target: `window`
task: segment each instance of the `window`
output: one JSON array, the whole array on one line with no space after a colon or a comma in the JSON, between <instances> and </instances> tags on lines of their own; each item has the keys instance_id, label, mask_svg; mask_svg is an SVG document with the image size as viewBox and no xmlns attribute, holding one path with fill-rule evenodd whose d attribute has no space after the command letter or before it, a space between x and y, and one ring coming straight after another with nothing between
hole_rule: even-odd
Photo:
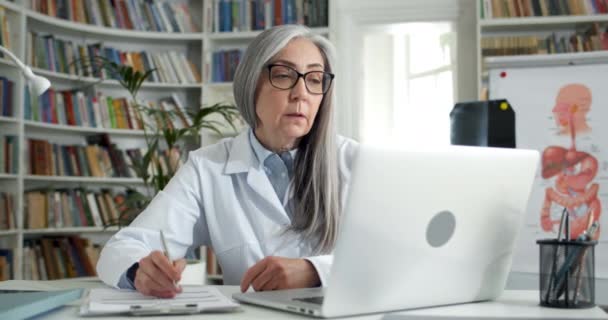
<instances>
[{"instance_id":1,"label":"window","mask_svg":"<svg viewBox=\"0 0 608 320\"><path fill-rule=\"evenodd\" d=\"M361 141L369 143L399 145L407 147L449 144L450 121L449 113L453 106L456 74L456 36L451 22L416 22L377 27L367 29L363 37L363 108L361 118Z\"/></svg>"}]
</instances>

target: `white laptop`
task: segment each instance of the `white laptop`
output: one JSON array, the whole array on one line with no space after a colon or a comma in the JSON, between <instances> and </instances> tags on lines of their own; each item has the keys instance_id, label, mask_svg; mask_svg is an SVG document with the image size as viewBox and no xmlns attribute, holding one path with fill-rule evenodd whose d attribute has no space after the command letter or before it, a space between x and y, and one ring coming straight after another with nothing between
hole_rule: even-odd
<instances>
[{"instance_id":1,"label":"white laptop","mask_svg":"<svg viewBox=\"0 0 608 320\"><path fill-rule=\"evenodd\" d=\"M529 150L479 147L452 146L437 150L403 151L362 145L356 160L351 187L336 247L330 276L326 287L318 288L239 293L232 296L238 301L319 317L336 317L496 299L503 291L510 268L517 236L523 221L524 214L539 160L538 151Z\"/></svg>"}]
</instances>

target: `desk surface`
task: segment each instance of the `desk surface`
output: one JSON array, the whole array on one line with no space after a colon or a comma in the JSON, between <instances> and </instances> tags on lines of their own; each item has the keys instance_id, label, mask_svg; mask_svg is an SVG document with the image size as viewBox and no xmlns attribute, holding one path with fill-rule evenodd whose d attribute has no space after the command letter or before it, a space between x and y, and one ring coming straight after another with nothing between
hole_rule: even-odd
<instances>
[{"instance_id":1,"label":"desk surface","mask_svg":"<svg viewBox=\"0 0 608 320\"><path fill-rule=\"evenodd\" d=\"M506 290L498 300L489 302L466 304L434 308L422 309L393 313L389 316L381 315L373 315L339 319L399 320L420 319L439 319L438 317L451 317L463 319L477 318L532 319L608 319L608 315L598 307L587 309L560 309L546 308L538 306L538 292L530 290ZM188 316L176 316L169 319L204 319L208 320L219 319L312 319L303 316L249 305L242 305L241 311L235 313L219 314L207 314ZM75 288L91 288L103 286L97 279L79 279L75 280L41 281L25 281L15 280L0 282L0 289L14 289L53 290ZM78 318L79 301L50 312L39 318L42 319L74 319ZM239 290L238 286L217 286L228 297ZM135 319L132 317L100 317L90 318L95 320L110 319ZM157 317L145 317L148 319Z\"/></svg>"}]
</instances>

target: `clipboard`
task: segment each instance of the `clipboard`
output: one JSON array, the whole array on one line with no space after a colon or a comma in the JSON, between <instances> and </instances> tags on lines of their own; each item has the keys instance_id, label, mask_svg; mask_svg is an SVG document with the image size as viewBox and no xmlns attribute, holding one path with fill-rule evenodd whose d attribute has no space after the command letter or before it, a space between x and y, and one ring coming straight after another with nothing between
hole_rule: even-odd
<instances>
[{"instance_id":1,"label":"clipboard","mask_svg":"<svg viewBox=\"0 0 608 320\"><path fill-rule=\"evenodd\" d=\"M108 288L95 288L87 291L79 312L80 316L121 315L141 316L170 315L182 315L203 313L210 312L216 313L237 311L240 305L223 295L217 288L210 286L183 286L183 291L173 299L164 299L141 295L138 291L131 290Z\"/></svg>"}]
</instances>

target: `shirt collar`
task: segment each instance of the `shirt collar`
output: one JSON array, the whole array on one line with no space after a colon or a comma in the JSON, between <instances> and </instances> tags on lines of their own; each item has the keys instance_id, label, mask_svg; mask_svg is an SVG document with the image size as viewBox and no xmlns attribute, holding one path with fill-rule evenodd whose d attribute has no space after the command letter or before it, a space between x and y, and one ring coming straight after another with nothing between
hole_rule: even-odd
<instances>
[{"instance_id":1,"label":"shirt collar","mask_svg":"<svg viewBox=\"0 0 608 320\"><path fill-rule=\"evenodd\" d=\"M255 154L260 164L263 164L267 157L273 154L273 152L267 149L260 143L258 139L255 135L253 131L253 129L249 129L249 135L250 143ZM289 152L294 160L297 153L297 148L293 148L295 149L289 150Z\"/></svg>"}]
</instances>

